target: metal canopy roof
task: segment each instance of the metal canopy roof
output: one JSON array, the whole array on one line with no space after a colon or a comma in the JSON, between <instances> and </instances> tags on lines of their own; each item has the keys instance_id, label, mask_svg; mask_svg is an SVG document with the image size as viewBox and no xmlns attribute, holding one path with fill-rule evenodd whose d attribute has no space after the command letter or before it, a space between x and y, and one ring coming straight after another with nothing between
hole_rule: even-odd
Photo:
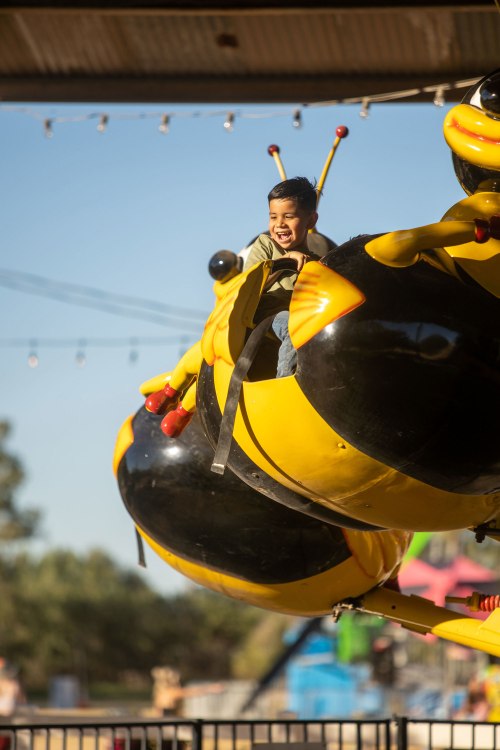
<instances>
[{"instance_id":1,"label":"metal canopy roof","mask_svg":"<svg viewBox=\"0 0 500 750\"><path fill-rule=\"evenodd\" d=\"M337 2L333 0L249 1L168 0L153 2L96 2L21 2L0 2L0 99L5 101L114 102L318 102L405 90L479 77L500 66L500 8L495 1L387 2L382 6L372 2ZM464 89L447 93L447 99L460 99ZM414 99L431 99L434 94L421 92Z\"/></svg>"}]
</instances>

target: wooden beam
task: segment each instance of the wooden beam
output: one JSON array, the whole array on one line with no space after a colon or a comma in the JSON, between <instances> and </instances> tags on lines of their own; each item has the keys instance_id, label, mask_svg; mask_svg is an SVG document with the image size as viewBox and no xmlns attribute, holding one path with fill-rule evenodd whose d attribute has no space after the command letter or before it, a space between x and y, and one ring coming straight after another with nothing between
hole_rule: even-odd
<instances>
[{"instance_id":1,"label":"wooden beam","mask_svg":"<svg viewBox=\"0 0 500 750\"><path fill-rule=\"evenodd\" d=\"M31 15L63 15L74 14L126 16L211 16L218 15L237 16L313 15L318 13L355 15L370 10L382 14L406 13L420 9L429 10L435 13L446 12L480 13L485 12L497 15L498 11L493 0L478 0L474 3L464 0L443 0L436 2L417 0L407 3L396 0L386 0L378 5L368 0L359 0L355 3L332 0L314 0L311 4L304 0L275 0L271 2L260 0L237 2L230 0L208 3L203 0L192 0L188 2L172 3L162 1L143 3L120 0L97 1L39 3L34 0L0 0L0 15L12 14Z\"/></svg>"},{"instance_id":2,"label":"wooden beam","mask_svg":"<svg viewBox=\"0 0 500 750\"><path fill-rule=\"evenodd\" d=\"M120 77L98 76L90 77L41 75L37 76L0 76L0 100L6 102L40 102L44 101L74 103L83 102L100 102L117 103L121 102L176 103L194 102L205 103L273 103L307 104L329 101L341 101L405 91L406 95L397 97L397 101L432 101L436 90L424 91L426 87L434 87L459 80L444 76L407 76L401 75L369 77L365 75L353 76L316 75L312 76L230 76L226 77L204 76L182 76L170 77L162 76ZM445 90L446 101L460 101L468 87ZM483 74L471 69L460 80L479 78Z\"/></svg>"}]
</instances>

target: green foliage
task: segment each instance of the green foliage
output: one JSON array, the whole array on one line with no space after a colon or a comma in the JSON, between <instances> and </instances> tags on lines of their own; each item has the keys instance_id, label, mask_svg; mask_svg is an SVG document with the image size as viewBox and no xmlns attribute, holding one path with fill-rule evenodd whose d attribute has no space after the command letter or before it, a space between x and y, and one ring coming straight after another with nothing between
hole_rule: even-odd
<instances>
[{"instance_id":1,"label":"green foliage","mask_svg":"<svg viewBox=\"0 0 500 750\"><path fill-rule=\"evenodd\" d=\"M150 671L154 666L168 665L179 670L183 681L191 679L223 679L231 676L231 654L263 615L258 610L204 590L193 589L174 597L164 597L150 588L138 574L121 568L104 552L97 550L81 557L68 550L55 550L38 559L26 554L12 553L13 545L6 543L32 537L37 529L39 513L33 510L21 511L16 507L15 494L24 477L20 462L6 452L4 445L9 432L9 424L0 421L0 542L4 542L0 548L0 652L21 668L26 689L38 691L46 689L51 675L69 673L79 676L83 683L117 683L126 672L142 676L143 684L150 684Z\"/></svg>"},{"instance_id":2,"label":"green foliage","mask_svg":"<svg viewBox=\"0 0 500 750\"><path fill-rule=\"evenodd\" d=\"M5 443L10 431L9 423L0 420L0 539L3 555L6 551L6 543L21 539L32 537L36 532L39 521L39 512L31 509L21 510L15 505L14 494L25 477L20 462L5 450Z\"/></svg>"},{"instance_id":3,"label":"green foliage","mask_svg":"<svg viewBox=\"0 0 500 750\"><path fill-rule=\"evenodd\" d=\"M242 641L263 615L260 611L240 602L232 600L202 589L193 589L187 593L176 597L170 601L171 612L170 623L171 630L170 657L161 662L177 667L183 677L216 679L232 676L231 660L233 651Z\"/></svg>"},{"instance_id":4,"label":"green foliage","mask_svg":"<svg viewBox=\"0 0 500 750\"><path fill-rule=\"evenodd\" d=\"M137 574L121 569L102 551L94 551L80 558L70 551L55 550L38 561L24 554L0 563L2 595L0 599L0 651L21 666L27 688L40 689L51 675L59 673L77 674L85 681L118 681L125 670L133 670L148 676L154 665L167 664L178 669L183 679L219 679L231 676L231 654L262 615L258 610L202 590L194 590L172 597L164 597L150 589Z\"/></svg>"}]
</instances>

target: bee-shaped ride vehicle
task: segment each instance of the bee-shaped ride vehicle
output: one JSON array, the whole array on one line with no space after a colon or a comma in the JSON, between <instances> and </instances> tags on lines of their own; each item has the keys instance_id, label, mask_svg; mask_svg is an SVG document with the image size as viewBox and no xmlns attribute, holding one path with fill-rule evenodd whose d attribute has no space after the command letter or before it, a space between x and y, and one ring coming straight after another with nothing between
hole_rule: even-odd
<instances>
[{"instance_id":1,"label":"bee-shaped ride vehicle","mask_svg":"<svg viewBox=\"0 0 500 750\"><path fill-rule=\"evenodd\" d=\"M437 224L375 236L360 236L305 265L298 277L291 300L289 330L298 357L296 373L286 378L275 378L276 345L253 317L268 276L275 268L269 260L240 273L230 258L218 256L212 261L217 301L201 339L174 371L144 384L143 393L168 393L173 378L181 409L192 416L196 391L197 416L175 441L161 434L159 417L143 409L125 423L118 440L115 463L121 493L141 535L174 567L202 584L258 605L305 615L324 614L337 604L373 611L417 630L437 634L500 656L499 611L493 612L484 624L416 597L405 597L392 586L414 531L468 528L495 535L500 508L500 299L500 75L499 71L483 79L445 119L444 135L452 150L457 177L469 196L451 208Z\"/></svg>"}]
</instances>

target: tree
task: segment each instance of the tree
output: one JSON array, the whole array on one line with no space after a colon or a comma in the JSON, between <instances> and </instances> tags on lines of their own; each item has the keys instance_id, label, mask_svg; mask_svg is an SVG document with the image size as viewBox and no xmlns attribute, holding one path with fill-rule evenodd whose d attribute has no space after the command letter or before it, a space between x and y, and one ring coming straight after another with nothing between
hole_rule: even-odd
<instances>
[{"instance_id":1,"label":"tree","mask_svg":"<svg viewBox=\"0 0 500 750\"><path fill-rule=\"evenodd\" d=\"M176 667L180 671L182 679L220 679L234 676L233 655L266 613L249 605L203 589L194 589L177 596L168 602L171 637L170 647L163 649L162 662Z\"/></svg>"},{"instance_id":2,"label":"tree","mask_svg":"<svg viewBox=\"0 0 500 750\"><path fill-rule=\"evenodd\" d=\"M0 649L20 666L28 689L44 689L51 675L65 673L77 674L84 682L118 682L124 672L140 673L146 681L153 666L168 665L180 670L182 681L193 679L222 679L232 676L231 655L263 615L260 610L203 590L192 589L172 597L165 597L152 590L136 573L119 567L103 551L95 550L82 557L66 550L53 550L38 560L24 554L0 562L3 585L8 587L9 596L0 599Z\"/></svg>"},{"instance_id":3,"label":"tree","mask_svg":"<svg viewBox=\"0 0 500 750\"><path fill-rule=\"evenodd\" d=\"M0 421L0 542L3 542L1 553L5 554L5 544L16 540L30 538L36 533L40 516L39 512L33 509L21 510L16 506L14 494L24 478L24 473L19 460L5 451L4 444L10 432L10 425L4 421Z\"/></svg>"},{"instance_id":4,"label":"tree","mask_svg":"<svg viewBox=\"0 0 500 750\"><path fill-rule=\"evenodd\" d=\"M15 493L24 477L20 462L6 452L4 445L9 432L9 424L0 421L0 539L3 543L0 552L0 655L5 655L21 668L26 689L45 690L52 675L64 673L76 674L85 682L117 682L125 671L140 673L148 680L153 666L168 665L180 670L182 681L193 679L220 679L232 676L232 654L263 615L258 609L204 590L194 589L172 597L164 597L150 588L137 573L121 568L102 550L94 550L81 557L69 550L55 549L38 559L25 552L12 554L12 541L32 538L36 532L40 514L34 510L20 510L15 503Z\"/></svg>"}]
</instances>

